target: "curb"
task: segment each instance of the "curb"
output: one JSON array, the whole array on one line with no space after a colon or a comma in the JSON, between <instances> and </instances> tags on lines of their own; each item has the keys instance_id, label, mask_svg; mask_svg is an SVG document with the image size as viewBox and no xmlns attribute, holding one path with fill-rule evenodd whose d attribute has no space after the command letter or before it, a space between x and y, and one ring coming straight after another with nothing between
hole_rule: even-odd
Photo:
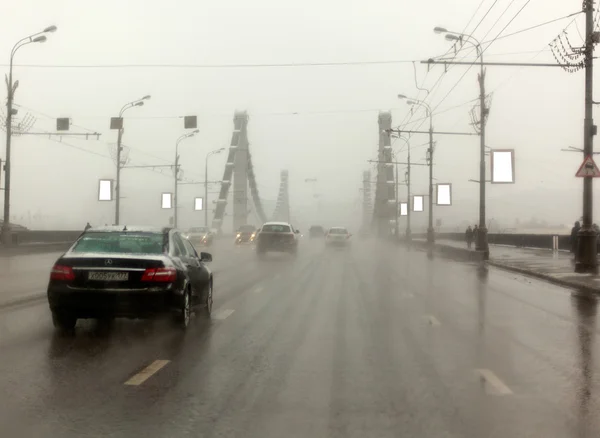
<instances>
[{"instance_id":1,"label":"curb","mask_svg":"<svg viewBox=\"0 0 600 438\"><path fill-rule=\"evenodd\" d=\"M466 261L473 262L471 261L479 262L483 261L483 254L479 252L465 248L460 248L448 245L438 243L434 243L434 251L438 254L444 257L449 257L457 261ZM427 242L419 241L413 241L413 244L419 249L426 251L428 248Z\"/></svg>"},{"instance_id":2,"label":"curb","mask_svg":"<svg viewBox=\"0 0 600 438\"><path fill-rule=\"evenodd\" d=\"M0 302L0 310L2 310L13 307L17 307L17 306L31 303L42 300L46 298L47 294L45 293L36 294L18 298L2 302Z\"/></svg>"},{"instance_id":3,"label":"curb","mask_svg":"<svg viewBox=\"0 0 600 438\"><path fill-rule=\"evenodd\" d=\"M528 276L534 277L557 285L576 289L594 293L600 293L600 287L594 287L581 283L566 280L550 276L550 275L513 266L491 261L487 261L488 265L508 271L514 272Z\"/></svg>"},{"instance_id":4,"label":"curb","mask_svg":"<svg viewBox=\"0 0 600 438\"><path fill-rule=\"evenodd\" d=\"M66 251L72 244L72 242L57 242L53 243L31 244L18 246L4 247L0 247L0 257L10 257L12 256L23 255L45 253L53 252Z\"/></svg>"}]
</instances>

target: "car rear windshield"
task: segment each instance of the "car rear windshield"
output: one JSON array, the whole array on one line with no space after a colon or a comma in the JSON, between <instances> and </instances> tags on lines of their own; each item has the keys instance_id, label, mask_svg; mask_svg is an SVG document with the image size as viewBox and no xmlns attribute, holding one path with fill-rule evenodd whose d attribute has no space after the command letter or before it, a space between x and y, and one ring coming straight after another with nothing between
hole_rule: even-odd
<instances>
[{"instance_id":1,"label":"car rear windshield","mask_svg":"<svg viewBox=\"0 0 600 438\"><path fill-rule=\"evenodd\" d=\"M90 252L101 253L141 254L163 254L164 235L159 233L98 232L90 232L82 236L77 242L71 252L82 253Z\"/></svg>"},{"instance_id":2,"label":"car rear windshield","mask_svg":"<svg viewBox=\"0 0 600 438\"><path fill-rule=\"evenodd\" d=\"M331 234L347 234L348 232L346 229L342 228L333 228L328 232Z\"/></svg>"},{"instance_id":3,"label":"car rear windshield","mask_svg":"<svg viewBox=\"0 0 600 438\"><path fill-rule=\"evenodd\" d=\"M290 226L286 225L267 224L262 227L262 232L278 232L287 233L291 232Z\"/></svg>"}]
</instances>

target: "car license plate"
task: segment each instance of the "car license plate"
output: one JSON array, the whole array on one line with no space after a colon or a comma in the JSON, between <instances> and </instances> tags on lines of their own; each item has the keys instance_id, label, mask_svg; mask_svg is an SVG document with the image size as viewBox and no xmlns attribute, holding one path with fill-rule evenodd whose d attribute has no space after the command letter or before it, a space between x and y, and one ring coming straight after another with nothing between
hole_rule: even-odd
<instances>
[{"instance_id":1,"label":"car license plate","mask_svg":"<svg viewBox=\"0 0 600 438\"><path fill-rule=\"evenodd\" d=\"M93 271L88 273L88 279L96 281L127 281L129 273L125 272L95 272Z\"/></svg>"}]
</instances>

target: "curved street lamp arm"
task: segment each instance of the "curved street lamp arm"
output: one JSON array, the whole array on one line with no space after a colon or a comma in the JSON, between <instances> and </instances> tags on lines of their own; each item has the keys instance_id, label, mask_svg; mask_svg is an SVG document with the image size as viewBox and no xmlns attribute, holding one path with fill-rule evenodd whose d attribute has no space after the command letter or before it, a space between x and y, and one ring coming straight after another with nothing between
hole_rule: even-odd
<instances>
[{"instance_id":1,"label":"curved street lamp arm","mask_svg":"<svg viewBox=\"0 0 600 438\"><path fill-rule=\"evenodd\" d=\"M476 50L478 53L478 57L483 57L483 52L480 41L472 35L468 34L448 31L447 33L450 34L458 36L458 40L462 42L467 42L474 46Z\"/></svg>"},{"instance_id":2,"label":"curved street lamp arm","mask_svg":"<svg viewBox=\"0 0 600 438\"><path fill-rule=\"evenodd\" d=\"M11 51L11 62L17 50L21 47L25 45L29 44L33 42L33 38L44 33L45 32L39 32L28 36L16 42Z\"/></svg>"},{"instance_id":3,"label":"curved street lamp arm","mask_svg":"<svg viewBox=\"0 0 600 438\"><path fill-rule=\"evenodd\" d=\"M124 105L121 109L119 115L119 117L122 117L123 113L128 109L134 106L134 105L136 101L132 102L130 102Z\"/></svg>"},{"instance_id":4,"label":"curved street lamp arm","mask_svg":"<svg viewBox=\"0 0 600 438\"><path fill-rule=\"evenodd\" d=\"M411 102L416 105L426 108L428 118L431 114L431 109L430 105L423 101L418 100L414 99L410 99L409 102Z\"/></svg>"}]
</instances>

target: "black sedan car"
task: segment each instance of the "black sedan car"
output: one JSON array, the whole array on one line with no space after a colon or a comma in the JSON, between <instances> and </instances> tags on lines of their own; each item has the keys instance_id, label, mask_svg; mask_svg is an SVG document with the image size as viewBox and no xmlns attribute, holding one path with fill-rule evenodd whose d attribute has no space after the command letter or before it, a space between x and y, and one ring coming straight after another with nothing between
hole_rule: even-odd
<instances>
[{"instance_id":1,"label":"black sedan car","mask_svg":"<svg viewBox=\"0 0 600 438\"><path fill-rule=\"evenodd\" d=\"M113 226L91 229L83 233L66 253L57 260L51 271L47 294L53 321L56 328L66 330L73 329L78 318L147 318L170 313L182 328L187 328L193 311L206 318L210 317L213 299L213 274L205 264L213 260L211 254L205 253L198 255L194 247L178 230L167 228Z\"/></svg>"}]
</instances>

